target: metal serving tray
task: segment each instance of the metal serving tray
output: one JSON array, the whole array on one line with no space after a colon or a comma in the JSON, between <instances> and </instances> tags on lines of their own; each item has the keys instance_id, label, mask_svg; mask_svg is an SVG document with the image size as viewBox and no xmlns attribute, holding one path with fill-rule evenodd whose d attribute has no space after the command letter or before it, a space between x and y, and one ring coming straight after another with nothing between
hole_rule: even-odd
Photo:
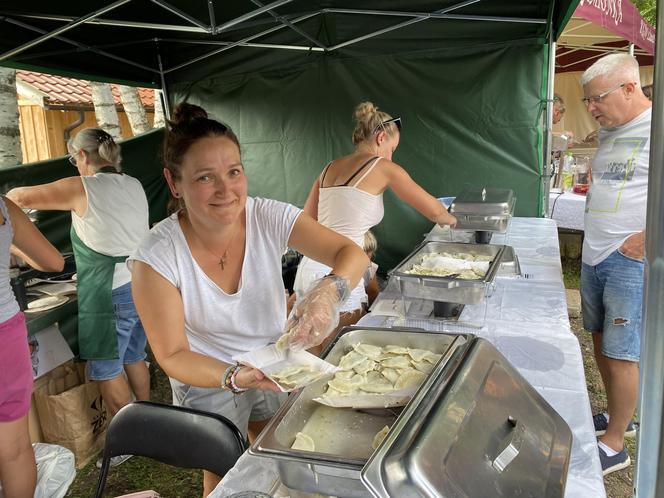
<instances>
[{"instance_id":1,"label":"metal serving tray","mask_svg":"<svg viewBox=\"0 0 664 498\"><path fill-rule=\"evenodd\" d=\"M485 299L487 285L493 281L502 261L502 257L506 247L505 245L471 244L437 241L425 241L406 257L391 273L391 277L397 280L403 297L464 304L476 304L481 302ZM424 254L445 252L455 254L487 255L493 257L488 270L483 279L467 280L451 277L429 276L421 276L405 273L415 265L420 263Z\"/></svg>"},{"instance_id":2,"label":"metal serving tray","mask_svg":"<svg viewBox=\"0 0 664 498\"><path fill-rule=\"evenodd\" d=\"M516 200L513 191L509 189L487 188L471 188L463 191L460 195L456 197L449 210L457 219L456 229L484 231L503 233L507 230L509 220L513 216Z\"/></svg>"},{"instance_id":3,"label":"metal serving tray","mask_svg":"<svg viewBox=\"0 0 664 498\"><path fill-rule=\"evenodd\" d=\"M322 357L335 364L357 342L378 345L392 344L428 349L444 355L400 415L388 412L330 409L311 401L325 388L325 381L314 384L292 394L249 449L251 454L275 459L282 483L292 489L350 498L445 498L507 496L558 498L564 495L572 438L571 432L565 422L489 342L469 335L432 333L417 330L345 327ZM290 449L296 434L304 430L313 438L320 451L308 452ZM386 424L391 426L390 432L375 452L371 448L371 441L375 433ZM318 426L316 434L311 433L312 426Z\"/></svg>"},{"instance_id":4,"label":"metal serving tray","mask_svg":"<svg viewBox=\"0 0 664 498\"><path fill-rule=\"evenodd\" d=\"M326 381L319 381L299 391L293 392L250 448L250 454L275 458L281 481L289 488L350 498L370 498L371 494L360 480L360 472L373 452L372 441L376 433L386 425L393 426L399 412L390 409L362 411L342 408L333 408L316 403L313 399L323 393L326 388ZM410 330L349 327L343 329L322 357L334 364L338 364L342 356L352 349L353 344L362 343L382 346L390 344L429 350L443 355L434 371L445 368L452 358L460 357L462 352L469 344L470 336ZM298 432L304 432L314 438L316 453L290 449Z\"/></svg>"}]
</instances>

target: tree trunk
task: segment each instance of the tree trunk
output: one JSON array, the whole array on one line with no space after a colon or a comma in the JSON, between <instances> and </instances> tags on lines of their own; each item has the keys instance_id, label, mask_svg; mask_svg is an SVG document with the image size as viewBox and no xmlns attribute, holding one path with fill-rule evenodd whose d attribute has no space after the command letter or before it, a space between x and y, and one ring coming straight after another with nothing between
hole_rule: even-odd
<instances>
[{"instance_id":1,"label":"tree trunk","mask_svg":"<svg viewBox=\"0 0 664 498\"><path fill-rule=\"evenodd\" d=\"M91 82L92 98L94 106L96 118L99 127L111 135L116 140L122 139L121 129L119 124L119 120L112 93L110 84L107 83Z\"/></svg>"},{"instance_id":2,"label":"tree trunk","mask_svg":"<svg viewBox=\"0 0 664 498\"><path fill-rule=\"evenodd\" d=\"M153 128L165 127L164 110L162 100L163 96L162 91L158 89L154 89L154 115Z\"/></svg>"},{"instance_id":3,"label":"tree trunk","mask_svg":"<svg viewBox=\"0 0 664 498\"><path fill-rule=\"evenodd\" d=\"M150 129L146 113L144 108L137 88L123 85L118 85L123 106L131 127L133 135L144 133Z\"/></svg>"},{"instance_id":4,"label":"tree trunk","mask_svg":"<svg viewBox=\"0 0 664 498\"><path fill-rule=\"evenodd\" d=\"M16 71L13 69L0 67L0 168L7 168L22 164L22 155L20 143L20 134L18 105L16 83Z\"/></svg>"}]
</instances>

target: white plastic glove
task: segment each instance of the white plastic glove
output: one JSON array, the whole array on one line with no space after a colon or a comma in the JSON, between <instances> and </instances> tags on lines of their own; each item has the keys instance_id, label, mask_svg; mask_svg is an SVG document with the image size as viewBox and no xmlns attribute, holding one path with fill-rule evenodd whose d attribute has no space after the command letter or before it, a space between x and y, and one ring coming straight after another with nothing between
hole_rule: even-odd
<instances>
[{"instance_id":1,"label":"white plastic glove","mask_svg":"<svg viewBox=\"0 0 664 498\"><path fill-rule=\"evenodd\" d=\"M276 344L280 347L287 346L296 351L313 347L319 345L334 329L338 325L340 307L346 300L350 293L348 280L337 275L328 275L313 282L311 286L301 299L297 301L291 312L287 323L285 332Z\"/></svg>"}]
</instances>

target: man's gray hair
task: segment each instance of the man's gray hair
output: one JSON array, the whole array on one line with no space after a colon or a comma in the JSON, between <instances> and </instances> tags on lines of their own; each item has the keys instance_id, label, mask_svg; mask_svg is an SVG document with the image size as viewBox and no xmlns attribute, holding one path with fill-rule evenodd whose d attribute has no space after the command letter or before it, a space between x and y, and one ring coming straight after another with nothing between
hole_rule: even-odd
<instances>
[{"instance_id":1,"label":"man's gray hair","mask_svg":"<svg viewBox=\"0 0 664 498\"><path fill-rule=\"evenodd\" d=\"M585 71L581 78L581 84L585 86L587 84L596 77L603 76L612 78L618 76L623 77L626 81L640 83L640 78L638 61L632 56L626 53L614 53L603 57L598 60Z\"/></svg>"}]
</instances>

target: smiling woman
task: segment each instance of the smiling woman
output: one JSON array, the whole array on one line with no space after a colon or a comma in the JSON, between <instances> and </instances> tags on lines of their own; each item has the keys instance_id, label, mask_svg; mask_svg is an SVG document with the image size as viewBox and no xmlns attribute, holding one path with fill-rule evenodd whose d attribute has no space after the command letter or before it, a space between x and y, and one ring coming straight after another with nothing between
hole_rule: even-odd
<instances>
[{"instance_id":1,"label":"smiling woman","mask_svg":"<svg viewBox=\"0 0 664 498\"><path fill-rule=\"evenodd\" d=\"M288 329L288 341L292 347L310 347L320 343L337 324L339 307L353 285L357 284L368 262L363 250L348 239L324 227L292 205L273 200L249 197L237 138L228 126L209 118L201 107L180 103L175 112L164 145L164 172L171 194L178 204L178 211L157 225L130 259L136 303L155 358L171 380L174 403L221 414L233 421L243 433L253 437L275 412L284 398L275 384L256 369L236 366L232 358L274 342ZM281 256L289 246L331 267L334 274L321 279L310 293L307 306L300 309L297 317L286 324L286 301L281 271ZM210 493L220 477L204 472L204 494Z\"/></svg>"}]
</instances>

